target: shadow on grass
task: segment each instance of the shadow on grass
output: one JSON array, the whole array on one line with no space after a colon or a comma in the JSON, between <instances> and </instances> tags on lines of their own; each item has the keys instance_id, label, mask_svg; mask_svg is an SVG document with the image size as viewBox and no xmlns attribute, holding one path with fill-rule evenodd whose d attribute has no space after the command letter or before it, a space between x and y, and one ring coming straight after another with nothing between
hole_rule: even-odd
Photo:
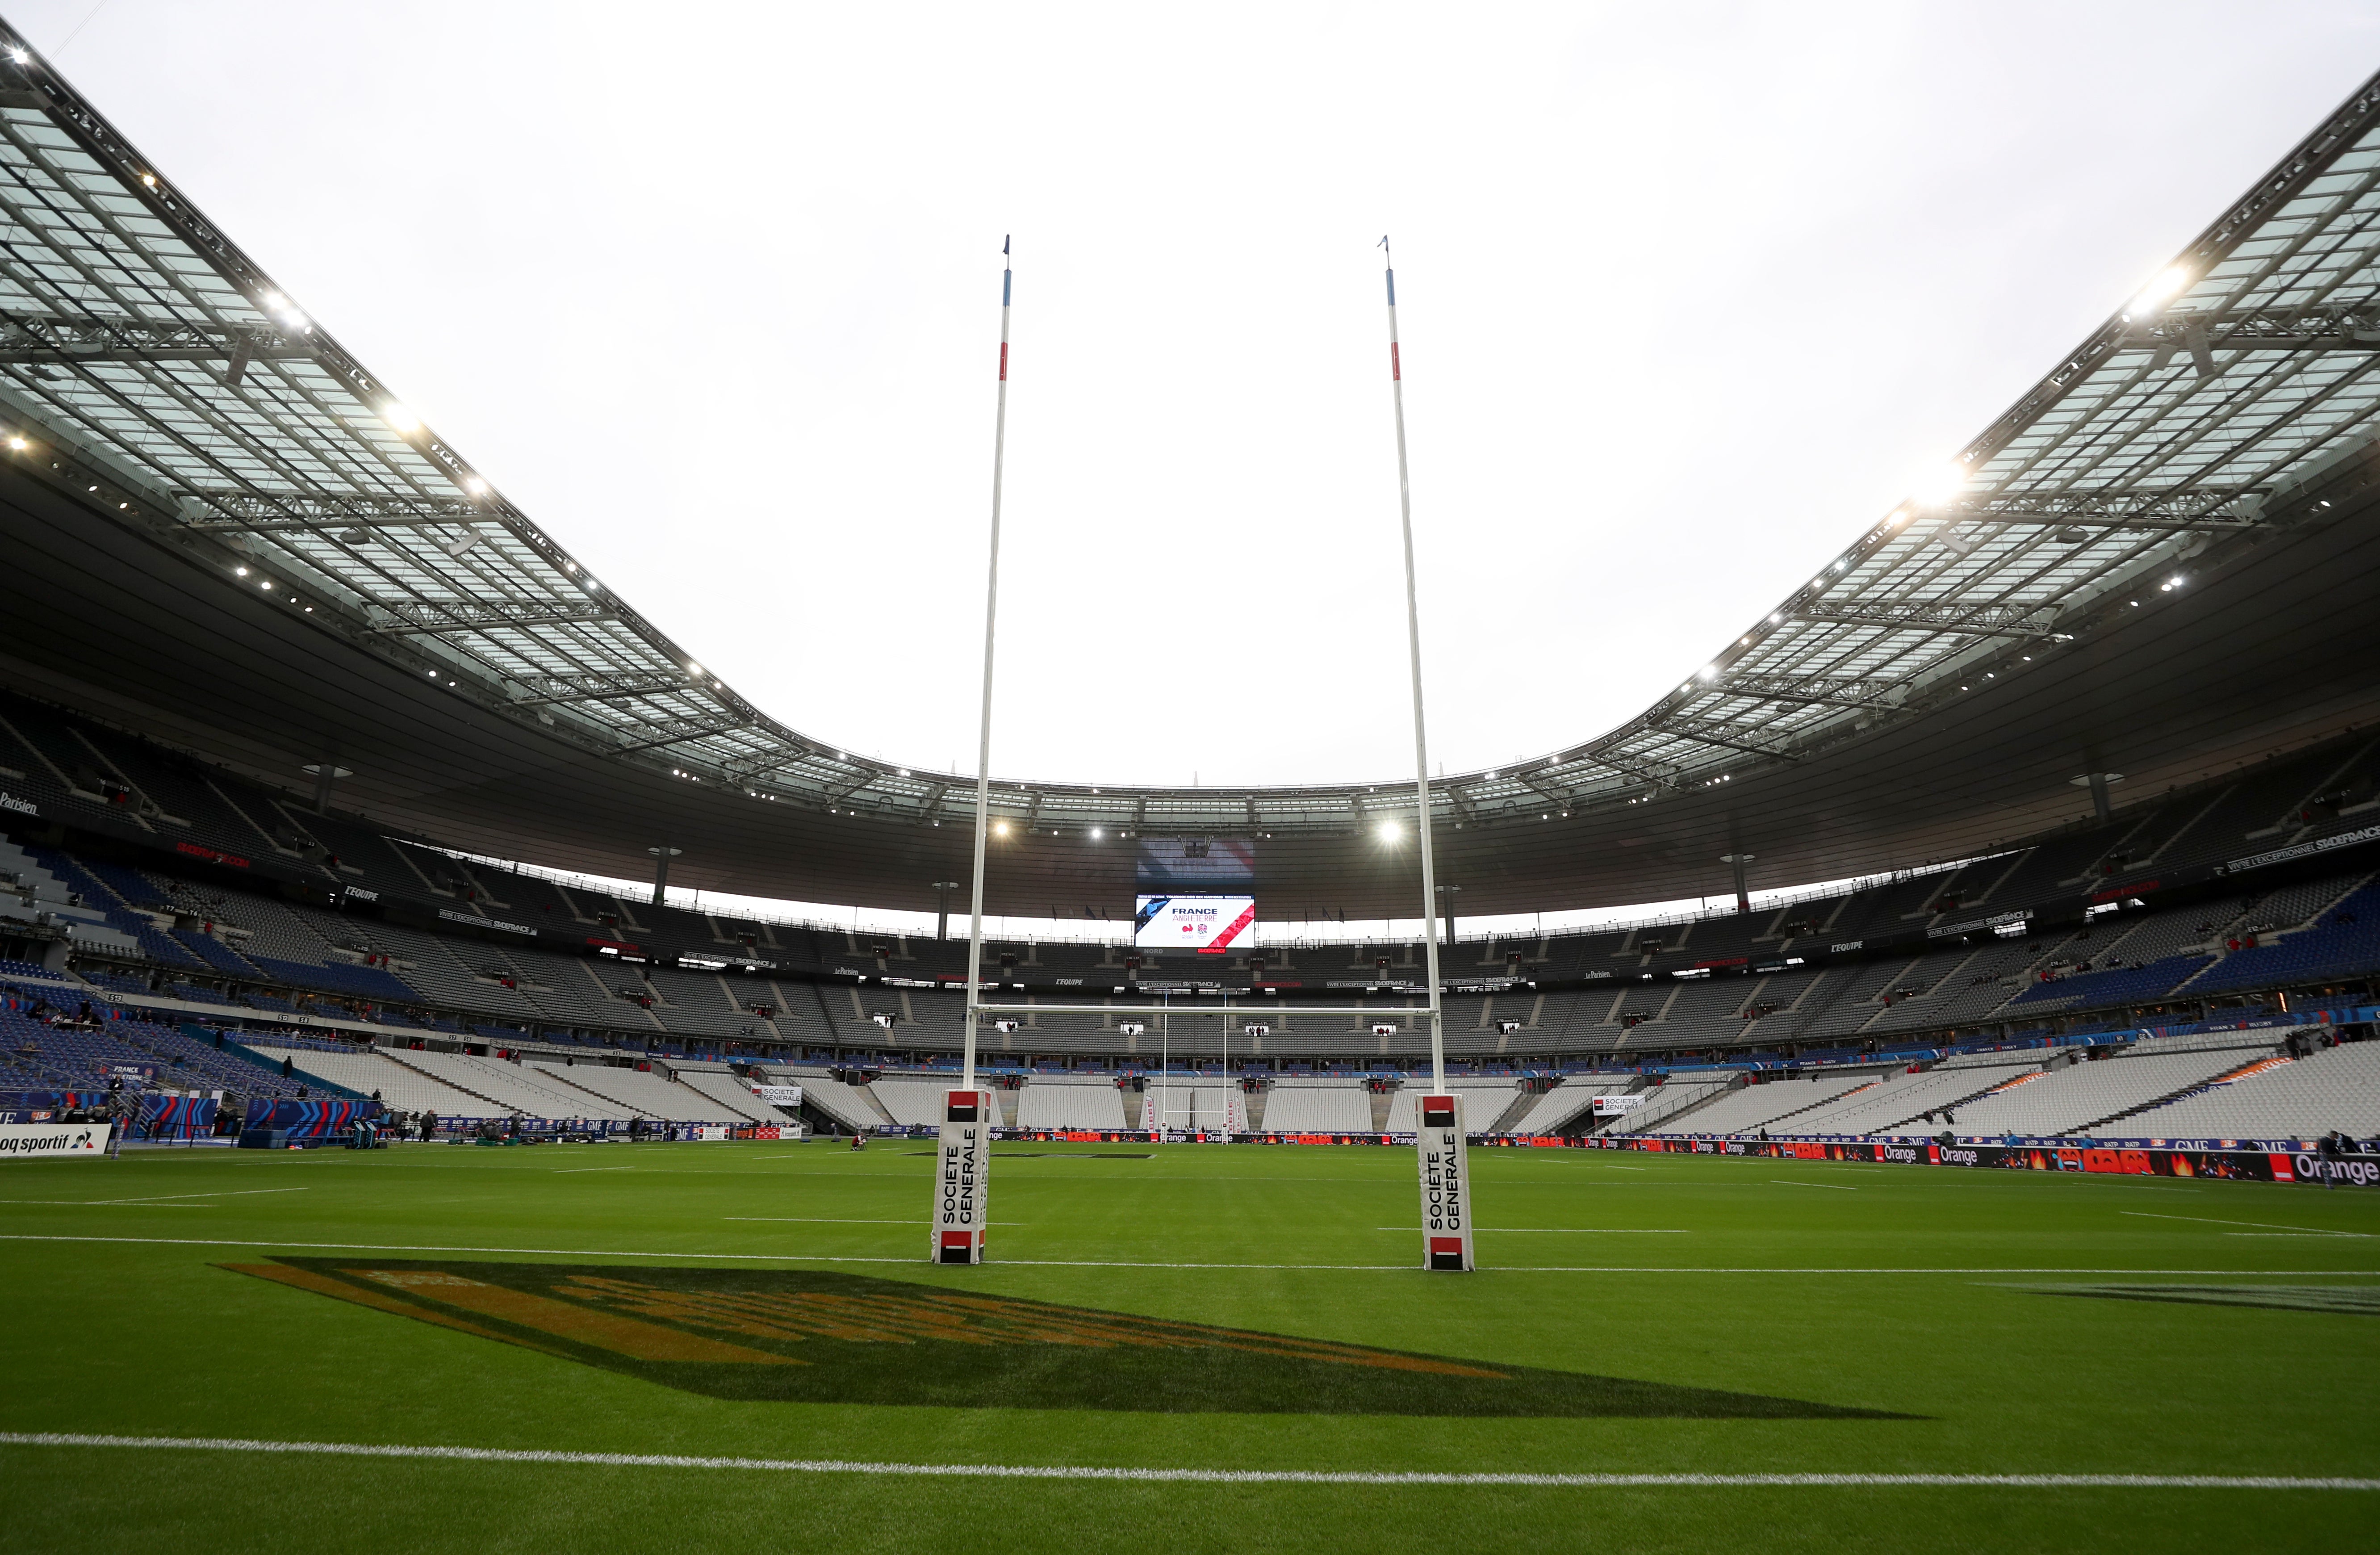
<instances>
[{"instance_id":1,"label":"shadow on grass","mask_svg":"<svg viewBox=\"0 0 2380 1555\"><path fill-rule=\"evenodd\" d=\"M1155 1412L1503 1416L1876 1419L1909 1416L1737 1392L1423 1355L1114 1313L840 1272L297 1257L222 1268L692 1391L726 1399L870 1404Z\"/></svg>"}]
</instances>

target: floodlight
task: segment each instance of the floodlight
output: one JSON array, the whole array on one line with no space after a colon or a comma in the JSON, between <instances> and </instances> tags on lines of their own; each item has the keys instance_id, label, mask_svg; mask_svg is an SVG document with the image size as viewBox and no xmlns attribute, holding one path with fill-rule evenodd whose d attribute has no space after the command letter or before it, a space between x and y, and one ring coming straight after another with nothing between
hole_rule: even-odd
<instances>
[{"instance_id":1,"label":"floodlight","mask_svg":"<svg viewBox=\"0 0 2380 1555\"><path fill-rule=\"evenodd\" d=\"M2149 283L2134 299L2131 309L2131 314L2143 316L2154 313L2163 304L2187 288L2194 279L2187 267L2178 264L2167 268Z\"/></svg>"},{"instance_id":2,"label":"floodlight","mask_svg":"<svg viewBox=\"0 0 2380 1555\"><path fill-rule=\"evenodd\" d=\"M1399 841L1402 835L1401 827L1393 820L1381 821L1378 829L1378 834L1381 843L1392 844Z\"/></svg>"},{"instance_id":3,"label":"floodlight","mask_svg":"<svg viewBox=\"0 0 2380 1555\"><path fill-rule=\"evenodd\" d=\"M1914 483L1914 496L1925 505L1944 505L1959 495L1968 481L1968 472L1962 465L1952 463L1920 472Z\"/></svg>"},{"instance_id":4,"label":"floodlight","mask_svg":"<svg viewBox=\"0 0 2380 1555\"><path fill-rule=\"evenodd\" d=\"M418 417L407 407L401 403L392 401L382 408L382 419L393 428L401 433L410 434L420 430L422 424Z\"/></svg>"}]
</instances>

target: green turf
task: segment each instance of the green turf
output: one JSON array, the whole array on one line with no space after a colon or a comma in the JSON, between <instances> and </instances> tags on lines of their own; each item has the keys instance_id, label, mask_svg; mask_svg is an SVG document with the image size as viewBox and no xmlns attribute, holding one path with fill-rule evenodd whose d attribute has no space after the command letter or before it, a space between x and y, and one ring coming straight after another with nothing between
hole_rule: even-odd
<instances>
[{"instance_id":1,"label":"green turf","mask_svg":"<svg viewBox=\"0 0 2380 1555\"><path fill-rule=\"evenodd\" d=\"M1475 1151L1480 1273L1421 1273L1412 1154L1379 1148L1171 1147L1139 1155L1038 1145L995 1160L991 1265L943 1270L923 1261L929 1160L899 1150L762 1144L136 1154L123 1160L11 1162L0 1169L0 1430L859 1461L1280 1470L2380 1476L2368 1407L2380 1376L2380 1193L2232 1183L1557 1151ZM335 1460L164 1449L0 1446L0 1540L9 1549L248 1548L265 1537L472 1550L739 1547L1284 1549L1301 1548L2301 1549L2362 1535L2380 1510L2375 1492L2005 1488L1563 1488L1024 1482L703 1469ZM736 1344L740 1356L623 1360L610 1340L488 1305L491 1295L640 1303L647 1321ZM791 1330L822 1312L960 1314L999 1334L870 1338ZM360 1285L376 1270L395 1312L287 1280Z\"/></svg>"}]
</instances>

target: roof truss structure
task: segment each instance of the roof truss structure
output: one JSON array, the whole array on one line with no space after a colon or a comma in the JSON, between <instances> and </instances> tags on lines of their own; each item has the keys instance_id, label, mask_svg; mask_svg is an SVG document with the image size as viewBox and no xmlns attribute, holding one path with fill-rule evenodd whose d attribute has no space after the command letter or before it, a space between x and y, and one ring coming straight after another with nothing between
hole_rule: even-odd
<instances>
[{"instance_id":1,"label":"roof truss structure","mask_svg":"<svg viewBox=\"0 0 2380 1555\"><path fill-rule=\"evenodd\" d=\"M594 753L775 801L932 824L972 820L971 786L850 755L753 709L600 582L402 404L17 35L0 24L0 455L122 522L142 524L209 559L275 578L325 628ZM1616 730L1515 767L1446 779L1433 798L1450 823L1515 823L1585 805L1643 801L1784 760L1940 705L2001 655L2071 639L2115 596L2184 565L2207 565L2277 525L2321 522L2316 490L2325 472L2369 450L2380 411L2380 77L2344 103L2177 258L2171 296L2122 308L1963 450L1954 495L1895 508L1667 698ZM1411 813L1409 784L1179 790L1002 782L991 790L995 816L1031 828L1236 834L1338 833Z\"/></svg>"}]
</instances>

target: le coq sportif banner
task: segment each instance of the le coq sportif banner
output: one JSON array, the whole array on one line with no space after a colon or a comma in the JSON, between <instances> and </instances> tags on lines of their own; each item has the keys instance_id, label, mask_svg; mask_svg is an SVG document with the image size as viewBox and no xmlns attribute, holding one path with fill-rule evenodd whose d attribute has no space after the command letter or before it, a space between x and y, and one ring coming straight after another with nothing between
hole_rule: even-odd
<instances>
[{"instance_id":1,"label":"le coq sportif banner","mask_svg":"<svg viewBox=\"0 0 2380 1555\"><path fill-rule=\"evenodd\" d=\"M105 1155L112 1127L105 1124L0 1124L0 1160L72 1158L93 1159Z\"/></svg>"}]
</instances>

